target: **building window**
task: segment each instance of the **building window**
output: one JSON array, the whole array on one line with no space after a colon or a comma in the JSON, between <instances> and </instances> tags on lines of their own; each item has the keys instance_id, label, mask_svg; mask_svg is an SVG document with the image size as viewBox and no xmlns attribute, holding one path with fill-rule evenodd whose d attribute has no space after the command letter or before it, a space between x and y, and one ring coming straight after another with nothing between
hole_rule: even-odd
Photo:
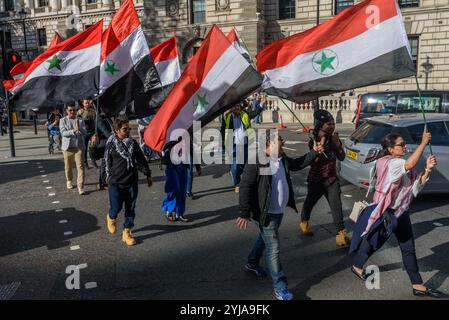
<instances>
[{"instance_id":1,"label":"building window","mask_svg":"<svg viewBox=\"0 0 449 320\"><path fill-rule=\"evenodd\" d=\"M89 4L96 4L97 2L97 0L86 0L86 3Z\"/></svg>"},{"instance_id":2,"label":"building window","mask_svg":"<svg viewBox=\"0 0 449 320\"><path fill-rule=\"evenodd\" d=\"M88 24L84 25L84 30L85 30L92 26L94 24Z\"/></svg>"},{"instance_id":3,"label":"building window","mask_svg":"<svg viewBox=\"0 0 449 320\"><path fill-rule=\"evenodd\" d=\"M419 5L419 0L398 0L399 5L401 8L414 7L418 7Z\"/></svg>"},{"instance_id":4,"label":"building window","mask_svg":"<svg viewBox=\"0 0 449 320\"><path fill-rule=\"evenodd\" d=\"M354 1L352 0L335 0L335 15L339 14L339 13L348 8L354 5Z\"/></svg>"},{"instance_id":5,"label":"building window","mask_svg":"<svg viewBox=\"0 0 449 320\"><path fill-rule=\"evenodd\" d=\"M199 23L204 23L206 20L206 5L205 0L191 0L191 10L192 14L191 15L192 19L191 20L192 24Z\"/></svg>"},{"instance_id":6,"label":"building window","mask_svg":"<svg viewBox=\"0 0 449 320\"><path fill-rule=\"evenodd\" d=\"M14 0L5 0L5 11L14 11Z\"/></svg>"},{"instance_id":7,"label":"building window","mask_svg":"<svg viewBox=\"0 0 449 320\"><path fill-rule=\"evenodd\" d=\"M41 29L37 29L38 45L39 46L46 46L47 44L46 29L44 28L39 28Z\"/></svg>"},{"instance_id":8,"label":"building window","mask_svg":"<svg viewBox=\"0 0 449 320\"><path fill-rule=\"evenodd\" d=\"M295 0L279 0L279 20L288 19L292 19L296 17L296 9Z\"/></svg>"},{"instance_id":9,"label":"building window","mask_svg":"<svg viewBox=\"0 0 449 320\"><path fill-rule=\"evenodd\" d=\"M38 7L47 7L48 5L48 0L38 0Z\"/></svg>"},{"instance_id":10,"label":"building window","mask_svg":"<svg viewBox=\"0 0 449 320\"><path fill-rule=\"evenodd\" d=\"M416 69L417 69L418 54L419 44L419 37L415 36L409 36L408 38L411 50L412 59Z\"/></svg>"}]
</instances>

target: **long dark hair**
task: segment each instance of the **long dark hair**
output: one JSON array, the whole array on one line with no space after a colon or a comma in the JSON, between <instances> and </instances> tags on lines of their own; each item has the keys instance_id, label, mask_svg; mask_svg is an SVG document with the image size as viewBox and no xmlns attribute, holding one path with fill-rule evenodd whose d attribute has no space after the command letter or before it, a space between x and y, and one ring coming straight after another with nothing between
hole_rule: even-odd
<instances>
[{"instance_id":1,"label":"long dark hair","mask_svg":"<svg viewBox=\"0 0 449 320\"><path fill-rule=\"evenodd\" d=\"M382 138L381 143L382 149L378 156L378 158L380 158L387 155L390 155L390 152L387 150L390 148L394 148L394 147L396 144L397 139L400 137L403 137L398 133L391 133Z\"/></svg>"}]
</instances>

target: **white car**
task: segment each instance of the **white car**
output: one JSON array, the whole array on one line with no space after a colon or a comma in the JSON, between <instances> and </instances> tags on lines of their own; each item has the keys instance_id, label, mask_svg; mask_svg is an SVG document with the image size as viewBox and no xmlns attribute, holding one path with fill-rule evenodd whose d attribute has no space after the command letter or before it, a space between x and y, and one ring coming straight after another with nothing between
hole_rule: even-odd
<instances>
[{"instance_id":1,"label":"white car","mask_svg":"<svg viewBox=\"0 0 449 320\"><path fill-rule=\"evenodd\" d=\"M378 154L381 149L380 143L382 138L389 133L394 132L401 134L407 143L407 150L406 159L415 150L421 141L424 125L423 115L420 112L415 114L390 115L367 118L365 123L360 126L344 143L346 158L340 163L341 167L340 176L349 182L355 185L363 188L367 188L369 184L369 176L371 169ZM431 145L433 153L437 157L438 163L437 167L432 171L430 179L422 193L449 193L449 114L426 114L426 118L428 125L428 129L432 135ZM419 173L424 168L425 160L430 155L430 148L426 147L425 151L418 164L415 170Z\"/></svg>"}]
</instances>

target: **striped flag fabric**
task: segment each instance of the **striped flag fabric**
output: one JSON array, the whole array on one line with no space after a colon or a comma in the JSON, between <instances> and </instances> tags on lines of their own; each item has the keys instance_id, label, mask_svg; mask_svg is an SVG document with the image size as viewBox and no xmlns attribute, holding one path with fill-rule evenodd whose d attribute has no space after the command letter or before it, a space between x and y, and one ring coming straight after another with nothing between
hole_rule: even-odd
<instances>
[{"instance_id":1,"label":"striped flag fabric","mask_svg":"<svg viewBox=\"0 0 449 320\"><path fill-rule=\"evenodd\" d=\"M160 80L162 86L166 86L170 85L174 83L179 79L181 74L181 70L179 62L178 51L176 43L176 37L173 37L151 48L150 52L156 67Z\"/></svg>"},{"instance_id":2,"label":"striped flag fabric","mask_svg":"<svg viewBox=\"0 0 449 320\"><path fill-rule=\"evenodd\" d=\"M232 28L230 32L228 33L227 38L232 44L235 48L238 51L243 55L248 62L252 63L252 58L240 37L235 28Z\"/></svg>"},{"instance_id":3,"label":"striped flag fabric","mask_svg":"<svg viewBox=\"0 0 449 320\"><path fill-rule=\"evenodd\" d=\"M58 32L55 32L51 42L50 43L48 48L50 48L55 45L59 44L61 42L65 40L60 36Z\"/></svg>"},{"instance_id":4,"label":"striped flag fabric","mask_svg":"<svg viewBox=\"0 0 449 320\"><path fill-rule=\"evenodd\" d=\"M155 114L173 87L175 82L180 78L181 70L179 62L178 51L176 43L176 36L169 39L149 49L160 79L160 84L146 92L137 93L133 100L126 108L124 113L129 119L138 118L143 118Z\"/></svg>"},{"instance_id":5,"label":"striped flag fabric","mask_svg":"<svg viewBox=\"0 0 449 320\"><path fill-rule=\"evenodd\" d=\"M401 13L396 0L369 0L360 3L343 11L334 18L318 26L306 31L275 42L265 48L256 56L258 69L264 76L262 87L267 93L291 100L300 103L309 101L321 96L356 88L395 80L414 75L416 71L412 59L410 48Z\"/></svg>"},{"instance_id":6,"label":"striped flag fabric","mask_svg":"<svg viewBox=\"0 0 449 320\"><path fill-rule=\"evenodd\" d=\"M22 78L16 81L14 90L14 94L11 100L16 111L37 108L43 106L53 106L76 100L96 94L99 88L99 70L100 64L101 42L103 19L84 31L79 33L71 38L51 47L34 59Z\"/></svg>"},{"instance_id":7,"label":"striped flag fabric","mask_svg":"<svg viewBox=\"0 0 449 320\"><path fill-rule=\"evenodd\" d=\"M177 129L189 130L192 126L194 121L201 121L202 127L248 95L260 86L262 77L236 49L216 25L214 25L196 53L191 59L162 106L146 129L144 135L145 144L154 150L161 151L166 143L170 141L170 134Z\"/></svg>"},{"instance_id":8,"label":"striped flag fabric","mask_svg":"<svg viewBox=\"0 0 449 320\"><path fill-rule=\"evenodd\" d=\"M12 75L13 80L5 80L4 83L5 88L9 91L11 90L14 91L15 84L15 80L16 81L22 78L25 74L27 70L31 65L33 61L24 61L17 63L10 71L11 77ZM57 33L56 31L49 46L49 48L65 40Z\"/></svg>"},{"instance_id":9,"label":"striped flag fabric","mask_svg":"<svg viewBox=\"0 0 449 320\"><path fill-rule=\"evenodd\" d=\"M158 75L152 59L148 45L136 11L132 0L126 0L117 12L112 19L110 24L103 34L101 57L100 80L100 95L99 107L108 115L116 115L131 101L138 92L144 92L160 84Z\"/></svg>"}]
</instances>

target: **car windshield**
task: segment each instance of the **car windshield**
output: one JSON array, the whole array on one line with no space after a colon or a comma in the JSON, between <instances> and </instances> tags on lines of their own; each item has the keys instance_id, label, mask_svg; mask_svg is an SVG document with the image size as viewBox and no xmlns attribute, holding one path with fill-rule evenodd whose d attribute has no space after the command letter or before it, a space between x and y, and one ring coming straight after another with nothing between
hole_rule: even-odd
<instances>
[{"instance_id":1,"label":"car windshield","mask_svg":"<svg viewBox=\"0 0 449 320\"><path fill-rule=\"evenodd\" d=\"M399 133L404 139L407 143L411 143L412 141L409 134L404 128L400 127L395 127L387 124L370 121L364 123L351 135L350 139L357 143L380 144L383 137L390 133Z\"/></svg>"},{"instance_id":2,"label":"car windshield","mask_svg":"<svg viewBox=\"0 0 449 320\"><path fill-rule=\"evenodd\" d=\"M363 96L362 101L362 112L369 113L395 113L396 107L397 94L392 94L386 93L384 94L381 93L377 94L371 94Z\"/></svg>"}]
</instances>

